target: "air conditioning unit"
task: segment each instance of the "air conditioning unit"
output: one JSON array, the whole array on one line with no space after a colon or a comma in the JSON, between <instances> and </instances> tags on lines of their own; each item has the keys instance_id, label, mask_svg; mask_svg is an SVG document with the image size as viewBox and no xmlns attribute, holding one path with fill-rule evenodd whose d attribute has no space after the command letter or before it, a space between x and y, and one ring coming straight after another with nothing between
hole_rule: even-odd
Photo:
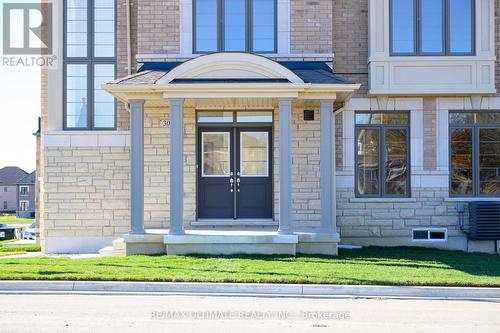
<instances>
[{"instance_id":1,"label":"air conditioning unit","mask_svg":"<svg viewBox=\"0 0 500 333\"><path fill-rule=\"evenodd\" d=\"M468 206L469 208L469 239L474 240L500 240L500 202L486 202L470 202Z\"/></svg>"}]
</instances>

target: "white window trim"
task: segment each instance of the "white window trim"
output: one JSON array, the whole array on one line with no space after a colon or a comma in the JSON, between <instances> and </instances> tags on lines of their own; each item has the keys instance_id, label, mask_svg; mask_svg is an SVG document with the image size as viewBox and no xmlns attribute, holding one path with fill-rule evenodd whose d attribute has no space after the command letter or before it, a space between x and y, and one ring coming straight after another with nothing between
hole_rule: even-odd
<instances>
[{"instance_id":1,"label":"white window trim","mask_svg":"<svg viewBox=\"0 0 500 333\"><path fill-rule=\"evenodd\" d=\"M476 56L390 56L390 33L389 0L370 0L369 5L369 50L370 94L412 95L431 94L435 95L480 93L489 94L496 92L495 83L495 5L494 0L475 0L475 7L476 16L475 23L475 42ZM463 82L458 82L456 78L463 78Z\"/></svg>"},{"instance_id":2,"label":"white window trim","mask_svg":"<svg viewBox=\"0 0 500 333\"><path fill-rule=\"evenodd\" d=\"M231 164L231 139L230 132L202 132L202 136L201 149L202 147L201 155L201 159L202 177L205 178L223 178L228 177L230 176ZM204 156L205 152L204 149L205 135L207 135L208 134L222 134L227 137L228 143L227 151L228 161L228 170L226 174L215 175L211 175L205 174L204 161Z\"/></svg>"},{"instance_id":3,"label":"white window trim","mask_svg":"<svg viewBox=\"0 0 500 333\"><path fill-rule=\"evenodd\" d=\"M251 131L243 132L244 131L240 132L240 148L239 146L240 152L240 164L239 168L241 177L269 177L269 133L266 131ZM247 133L264 133L266 137L266 173L261 175L255 174L244 174L243 171L243 162L244 162L242 157L243 153L243 135Z\"/></svg>"},{"instance_id":4,"label":"white window trim","mask_svg":"<svg viewBox=\"0 0 500 333\"><path fill-rule=\"evenodd\" d=\"M22 211L29 211L29 201L27 200L20 200L19 203L19 210ZM21 209L23 203L26 203L26 209L24 210Z\"/></svg>"},{"instance_id":5,"label":"white window trim","mask_svg":"<svg viewBox=\"0 0 500 333\"><path fill-rule=\"evenodd\" d=\"M180 0L180 55L189 57L193 56L193 0ZM277 54L290 54L290 0L277 0Z\"/></svg>"},{"instance_id":6,"label":"white window trim","mask_svg":"<svg viewBox=\"0 0 500 333\"><path fill-rule=\"evenodd\" d=\"M22 191L23 188L26 188L26 194L24 194L22 195L27 195L29 192L29 186L24 185L20 185L22 186L19 186L19 193L22 194Z\"/></svg>"}]
</instances>

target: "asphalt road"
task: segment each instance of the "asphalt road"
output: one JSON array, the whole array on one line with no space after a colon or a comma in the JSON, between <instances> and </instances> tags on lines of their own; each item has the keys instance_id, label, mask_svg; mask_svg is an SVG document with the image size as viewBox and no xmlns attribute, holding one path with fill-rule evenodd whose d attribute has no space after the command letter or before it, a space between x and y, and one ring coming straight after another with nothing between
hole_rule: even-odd
<instances>
[{"instance_id":1,"label":"asphalt road","mask_svg":"<svg viewBox=\"0 0 500 333\"><path fill-rule=\"evenodd\" d=\"M284 298L198 296L176 296L110 295L0 295L0 332L204 332L228 333L233 332L272 332L276 333L295 332L447 332L500 332L500 304L490 301L353 299Z\"/></svg>"}]
</instances>

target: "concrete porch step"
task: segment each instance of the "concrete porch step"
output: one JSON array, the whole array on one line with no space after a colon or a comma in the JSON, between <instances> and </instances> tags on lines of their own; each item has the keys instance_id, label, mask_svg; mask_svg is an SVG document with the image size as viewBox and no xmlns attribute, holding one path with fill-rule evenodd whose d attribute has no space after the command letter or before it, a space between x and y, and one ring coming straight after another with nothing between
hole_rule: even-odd
<instances>
[{"instance_id":1,"label":"concrete porch step","mask_svg":"<svg viewBox=\"0 0 500 333\"><path fill-rule=\"evenodd\" d=\"M106 257L113 256L125 256L126 254L126 243L125 243L123 238L118 238L120 239L117 239L112 242L112 246L108 246L101 249L99 251L100 256Z\"/></svg>"}]
</instances>

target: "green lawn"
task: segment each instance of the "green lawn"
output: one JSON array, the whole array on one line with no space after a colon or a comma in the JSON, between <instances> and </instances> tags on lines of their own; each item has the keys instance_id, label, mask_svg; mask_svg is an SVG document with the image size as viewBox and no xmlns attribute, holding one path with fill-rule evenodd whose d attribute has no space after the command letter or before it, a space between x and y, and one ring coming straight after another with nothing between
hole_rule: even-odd
<instances>
[{"instance_id":1,"label":"green lawn","mask_svg":"<svg viewBox=\"0 0 500 333\"><path fill-rule=\"evenodd\" d=\"M8 240L0 241L0 256L5 256L15 254L22 254L28 252L37 252L41 251L40 245L37 244L23 245L5 246L6 243L17 241L17 239L12 239L14 240Z\"/></svg>"},{"instance_id":2,"label":"green lawn","mask_svg":"<svg viewBox=\"0 0 500 333\"><path fill-rule=\"evenodd\" d=\"M164 281L244 282L356 284L401 285L500 286L500 255L476 254L420 248L380 248L372 247L359 250L341 250L339 257L313 256L286 257L282 256L242 256L224 257L188 256L144 256L112 257L77 259L47 257L0 259L0 279L90 280Z\"/></svg>"},{"instance_id":3,"label":"green lawn","mask_svg":"<svg viewBox=\"0 0 500 333\"><path fill-rule=\"evenodd\" d=\"M18 223L27 224L33 223L36 221L32 218L18 218L14 215L7 215L5 216L0 216L0 225L1 223L8 224L14 224Z\"/></svg>"}]
</instances>

